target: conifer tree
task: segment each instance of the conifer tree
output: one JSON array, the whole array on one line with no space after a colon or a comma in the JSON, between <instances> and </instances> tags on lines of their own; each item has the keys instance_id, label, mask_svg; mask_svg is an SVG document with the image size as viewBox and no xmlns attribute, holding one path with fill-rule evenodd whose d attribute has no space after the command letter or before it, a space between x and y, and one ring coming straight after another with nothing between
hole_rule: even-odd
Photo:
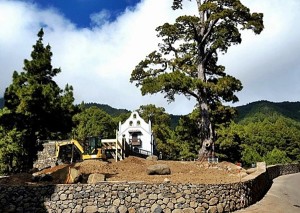
<instances>
[{"instance_id":1,"label":"conifer tree","mask_svg":"<svg viewBox=\"0 0 300 213\"><path fill-rule=\"evenodd\" d=\"M198 14L181 16L177 18L174 24L166 23L156 29L162 41L159 45L159 49L150 53L147 57L138 64L132 72L130 81L135 82L137 87L140 87L142 95L162 92L170 102L175 100L175 95L182 95L196 100L196 107L199 112L197 124L199 132L198 138L201 145L199 152L199 157L201 158L209 153L213 153L214 147L216 122L225 121L231 117L233 111L228 107L222 104L226 102L235 102L239 100L234 93L242 89L242 84L238 79L225 73L225 67L218 64L218 54L225 53L231 45L240 44L242 40L240 31L247 29L253 30L255 34L259 34L263 29L263 14L259 13L251 13L249 9L238 0L192 0L198 9ZM175 10L183 8L183 0L173 0L172 8Z\"/></svg>"},{"instance_id":2,"label":"conifer tree","mask_svg":"<svg viewBox=\"0 0 300 213\"><path fill-rule=\"evenodd\" d=\"M39 140L54 139L59 139L66 138L71 131L72 125L72 118L75 109L73 103L74 102L72 86L66 85L64 90L60 89L56 82L52 79L62 71L58 68L53 68L51 62L52 54L50 44L44 46L43 41L44 32L42 28L38 34L38 39L33 47L30 60L26 59L24 61L23 71L19 73L15 70L12 77L12 84L6 88L4 96L5 102L4 107L11 112L5 114L0 120L2 125L7 129L16 129L16 131L26 132L21 145L24 152L22 158L23 164L28 168L30 168L36 156L37 148Z\"/></svg>"}]
</instances>

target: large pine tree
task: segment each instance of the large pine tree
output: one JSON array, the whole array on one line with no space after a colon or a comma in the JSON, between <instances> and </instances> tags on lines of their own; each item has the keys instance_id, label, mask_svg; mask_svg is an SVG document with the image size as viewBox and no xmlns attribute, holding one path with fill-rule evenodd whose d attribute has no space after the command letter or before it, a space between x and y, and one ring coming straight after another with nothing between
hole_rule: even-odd
<instances>
[{"instance_id":1,"label":"large pine tree","mask_svg":"<svg viewBox=\"0 0 300 213\"><path fill-rule=\"evenodd\" d=\"M16 129L20 131L25 131L25 137L21 144L24 152L22 158L27 168L30 168L36 156L38 141L49 139L59 139L66 138L71 131L72 125L72 118L75 109L73 103L74 102L72 86L66 85L63 91L52 78L62 71L58 68L53 68L51 62L52 54L50 45L43 46L43 28L38 32L38 39L36 43L33 47L30 60L24 59L24 65L23 72L14 71L12 84L6 89L4 97L5 101L4 107L10 111L1 119L2 125L9 129Z\"/></svg>"},{"instance_id":2,"label":"large pine tree","mask_svg":"<svg viewBox=\"0 0 300 213\"><path fill-rule=\"evenodd\" d=\"M250 10L238 0L192 0L198 9L198 14L191 16L187 15L178 17L174 24L167 23L157 28L158 36L162 38L162 43L159 44L159 49L151 53L135 67L131 75L131 82L135 82L137 87L141 87L142 94L164 93L166 98L170 101L174 101L176 94L196 99L196 107L199 112L197 124L199 131L199 141L202 147L199 151L200 158L212 152L214 148L216 122L224 122L231 117L232 110L228 107L222 105L226 102L235 102L239 100L234 93L242 89L242 83L237 79L225 73L225 67L218 64L218 53L225 53L230 46L241 43L241 37L240 30L249 29L258 35L263 29L263 15L260 13L250 13ZM183 4L183 0L173 0L173 10L182 8Z\"/></svg>"}]
</instances>

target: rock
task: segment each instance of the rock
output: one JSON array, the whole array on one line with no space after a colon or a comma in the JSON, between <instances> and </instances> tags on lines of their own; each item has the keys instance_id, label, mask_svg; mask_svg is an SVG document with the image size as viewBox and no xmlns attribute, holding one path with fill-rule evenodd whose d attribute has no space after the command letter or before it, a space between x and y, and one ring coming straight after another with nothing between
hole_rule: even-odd
<instances>
[{"instance_id":1,"label":"rock","mask_svg":"<svg viewBox=\"0 0 300 213\"><path fill-rule=\"evenodd\" d=\"M157 200L158 196L155 194L150 194L149 197L150 200Z\"/></svg>"},{"instance_id":2,"label":"rock","mask_svg":"<svg viewBox=\"0 0 300 213\"><path fill-rule=\"evenodd\" d=\"M109 208L107 212L110 213L118 213L118 211L117 207L113 206Z\"/></svg>"},{"instance_id":3,"label":"rock","mask_svg":"<svg viewBox=\"0 0 300 213\"><path fill-rule=\"evenodd\" d=\"M152 165L147 168L147 174L150 175L167 175L171 174L171 171L168 165L164 164L154 164L156 165Z\"/></svg>"},{"instance_id":4,"label":"rock","mask_svg":"<svg viewBox=\"0 0 300 213\"><path fill-rule=\"evenodd\" d=\"M203 203L201 204L203 208L204 207L206 209L210 208L208 207L210 206L206 203Z\"/></svg>"},{"instance_id":5,"label":"rock","mask_svg":"<svg viewBox=\"0 0 300 213\"><path fill-rule=\"evenodd\" d=\"M195 208L198 206L198 203L194 201L191 201L190 203L190 207Z\"/></svg>"},{"instance_id":6,"label":"rock","mask_svg":"<svg viewBox=\"0 0 300 213\"><path fill-rule=\"evenodd\" d=\"M100 207L97 211L97 213L100 212L102 213L103 211L103 213L107 211L106 208L102 207Z\"/></svg>"},{"instance_id":7,"label":"rock","mask_svg":"<svg viewBox=\"0 0 300 213\"><path fill-rule=\"evenodd\" d=\"M67 182L67 183L74 184L72 183L77 183L82 181L82 175L79 170L73 167L71 168L69 168L69 176Z\"/></svg>"},{"instance_id":8,"label":"rock","mask_svg":"<svg viewBox=\"0 0 300 213\"><path fill-rule=\"evenodd\" d=\"M266 172L266 163L264 162L258 162L256 163L257 167L257 170L260 172Z\"/></svg>"},{"instance_id":9,"label":"rock","mask_svg":"<svg viewBox=\"0 0 300 213\"><path fill-rule=\"evenodd\" d=\"M146 199L147 198L147 194L146 193L143 193L139 194L139 199L142 200Z\"/></svg>"},{"instance_id":10,"label":"rock","mask_svg":"<svg viewBox=\"0 0 300 213\"><path fill-rule=\"evenodd\" d=\"M69 209L65 209L61 212L64 213L71 213L72 211L72 209L68 208Z\"/></svg>"},{"instance_id":11,"label":"rock","mask_svg":"<svg viewBox=\"0 0 300 213\"><path fill-rule=\"evenodd\" d=\"M219 203L218 205L217 203L217 209L218 213L223 213L224 211L223 205Z\"/></svg>"},{"instance_id":12,"label":"rock","mask_svg":"<svg viewBox=\"0 0 300 213\"><path fill-rule=\"evenodd\" d=\"M121 199L117 199L113 201L113 205L117 207L120 206L121 201L119 200Z\"/></svg>"},{"instance_id":13,"label":"rock","mask_svg":"<svg viewBox=\"0 0 300 213\"><path fill-rule=\"evenodd\" d=\"M151 207L151 213L162 213L163 211L163 209L161 208L162 207L157 204L153 204Z\"/></svg>"},{"instance_id":14,"label":"rock","mask_svg":"<svg viewBox=\"0 0 300 213\"><path fill-rule=\"evenodd\" d=\"M67 195L65 194L61 194L60 196L60 200L63 201L67 199Z\"/></svg>"},{"instance_id":15,"label":"rock","mask_svg":"<svg viewBox=\"0 0 300 213\"><path fill-rule=\"evenodd\" d=\"M152 156L148 156L146 159L146 160L153 161L157 161L158 159L158 157L154 155L150 155Z\"/></svg>"},{"instance_id":16,"label":"rock","mask_svg":"<svg viewBox=\"0 0 300 213\"><path fill-rule=\"evenodd\" d=\"M218 202L218 198L214 197L209 200L209 205L212 206L217 204Z\"/></svg>"},{"instance_id":17,"label":"rock","mask_svg":"<svg viewBox=\"0 0 300 213\"><path fill-rule=\"evenodd\" d=\"M164 179L164 183L170 183L171 182L170 179L166 178Z\"/></svg>"},{"instance_id":18,"label":"rock","mask_svg":"<svg viewBox=\"0 0 300 213\"><path fill-rule=\"evenodd\" d=\"M96 213L97 211L97 206L87 206L85 207L83 212L90 213Z\"/></svg>"},{"instance_id":19,"label":"rock","mask_svg":"<svg viewBox=\"0 0 300 213\"><path fill-rule=\"evenodd\" d=\"M255 168L251 168L247 170L246 171L247 174L251 174L257 171L257 169Z\"/></svg>"},{"instance_id":20,"label":"rock","mask_svg":"<svg viewBox=\"0 0 300 213\"><path fill-rule=\"evenodd\" d=\"M195 210L192 208L184 208L182 212L185 213L195 213Z\"/></svg>"},{"instance_id":21,"label":"rock","mask_svg":"<svg viewBox=\"0 0 300 213\"><path fill-rule=\"evenodd\" d=\"M216 206L212 206L208 209L208 213L217 213L217 207Z\"/></svg>"},{"instance_id":22,"label":"rock","mask_svg":"<svg viewBox=\"0 0 300 213\"><path fill-rule=\"evenodd\" d=\"M136 213L136 210L132 207L131 206L128 210L128 213Z\"/></svg>"},{"instance_id":23,"label":"rock","mask_svg":"<svg viewBox=\"0 0 300 213\"><path fill-rule=\"evenodd\" d=\"M166 208L165 210L164 208L164 213L172 213L172 211L170 209Z\"/></svg>"},{"instance_id":24,"label":"rock","mask_svg":"<svg viewBox=\"0 0 300 213\"><path fill-rule=\"evenodd\" d=\"M123 191L119 191L118 193L118 197L122 199L124 199L126 197L126 193Z\"/></svg>"},{"instance_id":25,"label":"rock","mask_svg":"<svg viewBox=\"0 0 300 213\"><path fill-rule=\"evenodd\" d=\"M206 212L206 209L203 207L197 207L195 210L196 213L201 213Z\"/></svg>"},{"instance_id":26,"label":"rock","mask_svg":"<svg viewBox=\"0 0 300 213\"><path fill-rule=\"evenodd\" d=\"M185 203L186 199L182 197L181 197L177 199L177 203L183 203L181 204Z\"/></svg>"},{"instance_id":27,"label":"rock","mask_svg":"<svg viewBox=\"0 0 300 213\"><path fill-rule=\"evenodd\" d=\"M118 208L119 213L127 213L128 210L126 206L123 205Z\"/></svg>"},{"instance_id":28,"label":"rock","mask_svg":"<svg viewBox=\"0 0 300 213\"><path fill-rule=\"evenodd\" d=\"M88 184L94 184L100 182L102 182L106 180L106 178L104 174L100 174L94 173L95 174L90 174L87 181Z\"/></svg>"}]
</instances>

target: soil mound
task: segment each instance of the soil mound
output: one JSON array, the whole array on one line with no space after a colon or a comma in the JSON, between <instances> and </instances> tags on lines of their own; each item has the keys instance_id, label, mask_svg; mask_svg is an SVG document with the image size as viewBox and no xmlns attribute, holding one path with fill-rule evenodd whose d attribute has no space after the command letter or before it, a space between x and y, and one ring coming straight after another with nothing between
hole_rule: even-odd
<instances>
[{"instance_id":1,"label":"soil mound","mask_svg":"<svg viewBox=\"0 0 300 213\"><path fill-rule=\"evenodd\" d=\"M238 182L241 180L241 168L229 162L223 162L215 164L210 164L206 162L190 161L150 161L142 158L134 157L128 157L122 161L114 162L110 162L95 160L87 160L69 165L65 164L56 166L52 168L45 169L34 174L34 175L49 174L53 177L53 181L51 183L55 184L67 182L70 167L73 167L79 170L81 174L83 174L87 176L94 173L105 174L106 181L137 182L154 183L163 183L166 177L171 183L184 183L207 184L214 184ZM0 184L50 184L48 183L31 183L31 174L17 174L9 177L0 179ZM156 164L164 164L168 165L171 171L171 175L158 175L152 176L147 174L147 168L150 166Z\"/></svg>"}]
</instances>

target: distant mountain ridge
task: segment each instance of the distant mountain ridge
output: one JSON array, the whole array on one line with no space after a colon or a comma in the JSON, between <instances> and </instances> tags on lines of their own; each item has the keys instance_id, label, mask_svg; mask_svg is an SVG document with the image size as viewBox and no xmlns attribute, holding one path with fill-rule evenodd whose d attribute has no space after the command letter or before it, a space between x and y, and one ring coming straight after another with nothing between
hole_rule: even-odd
<instances>
[{"instance_id":1,"label":"distant mountain ridge","mask_svg":"<svg viewBox=\"0 0 300 213\"><path fill-rule=\"evenodd\" d=\"M271 116L274 114L280 114L280 115L294 120L300 122L300 102L279 102L277 103L264 100L265 101L258 101L250 103L246 105L236 107L238 114L236 121L241 121L258 113L263 114L266 116Z\"/></svg>"},{"instance_id":2,"label":"distant mountain ridge","mask_svg":"<svg viewBox=\"0 0 300 213\"><path fill-rule=\"evenodd\" d=\"M300 123L300 102L287 102L289 101L281 102L272 102L264 100L254 102L241 106L236 107L238 114L235 120L238 122L241 121L258 113L262 113L266 116L276 113L288 118L292 119ZM126 109L118 109L110 106L106 104L90 103L85 103L85 106L88 107L94 106L98 107L107 113L112 116L118 116L124 113L129 113L132 112ZM175 123L177 124L179 119L180 119L180 115L174 115L170 114L172 122L171 121L173 128ZM4 105L4 98L0 98L0 110Z\"/></svg>"},{"instance_id":3,"label":"distant mountain ridge","mask_svg":"<svg viewBox=\"0 0 300 213\"><path fill-rule=\"evenodd\" d=\"M126 109L120 109L114 108L106 104L90 103L84 103L85 107L90 107L95 106L101 109L108 114L114 117L124 113L129 113L130 111Z\"/></svg>"},{"instance_id":4,"label":"distant mountain ridge","mask_svg":"<svg viewBox=\"0 0 300 213\"><path fill-rule=\"evenodd\" d=\"M279 114L283 116L300 122L300 102L279 102L277 103L264 100L262 101L258 101L254 102L241 106L236 107L238 113L235 120L238 122L242 120L252 116L259 113L265 116L271 116L274 114ZM92 106L96 106L112 116L117 116L123 113L128 113L131 111L124 109L117 109L110 106L106 104L89 103L84 105L88 107ZM172 127L175 128L181 116L182 115L176 115L170 114L171 118Z\"/></svg>"}]
</instances>

